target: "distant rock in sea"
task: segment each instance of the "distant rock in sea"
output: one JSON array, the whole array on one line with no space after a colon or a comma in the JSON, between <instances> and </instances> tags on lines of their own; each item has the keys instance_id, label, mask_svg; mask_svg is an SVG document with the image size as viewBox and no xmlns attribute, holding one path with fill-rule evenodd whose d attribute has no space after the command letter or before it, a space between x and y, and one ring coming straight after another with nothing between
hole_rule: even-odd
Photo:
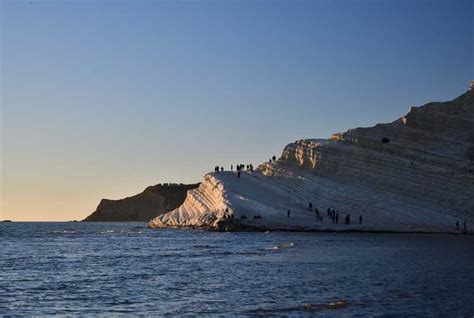
<instances>
[{"instance_id":1,"label":"distant rock in sea","mask_svg":"<svg viewBox=\"0 0 474 318\"><path fill-rule=\"evenodd\" d=\"M147 224L152 228L167 227L198 227L216 230L256 230L378 231L413 232L464 232L465 223L467 231L471 231L474 220L474 90L470 90L452 101L429 103L420 107L412 107L407 115L390 123L381 124L368 128L358 128L335 134L329 139L300 140L285 146L281 158L261 164L255 171L243 171L239 179L234 172L215 172L206 174L199 188L189 191L186 199L181 206L165 214L156 217ZM334 222L327 212L328 208L338 214L338 223Z\"/></svg>"},{"instance_id":2,"label":"distant rock in sea","mask_svg":"<svg viewBox=\"0 0 474 318\"><path fill-rule=\"evenodd\" d=\"M106 221L113 222L136 221L147 221L156 216L178 207L185 200L187 191L198 187L199 183L195 184L160 184L148 187L141 193L133 196L118 200L114 200L102 199L95 212L94 212L82 221L89 222Z\"/></svg>"}]
</instances>

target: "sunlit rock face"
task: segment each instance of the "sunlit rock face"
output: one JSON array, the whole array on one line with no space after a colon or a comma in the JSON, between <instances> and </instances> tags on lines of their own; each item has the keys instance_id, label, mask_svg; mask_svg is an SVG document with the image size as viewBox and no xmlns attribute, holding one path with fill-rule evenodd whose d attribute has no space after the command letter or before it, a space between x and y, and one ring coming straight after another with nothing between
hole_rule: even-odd
<instances>
[{"instance_id":1,"label":"sunlit rock face","mask_svg":"<svg viewBox=\"0 0 474 318\"><path fill-rule=\"evenodd\" d=\"M277 162L263 164L254 171L245 171L239 179L234 172L211 173L206 175L199 188L188 191L186 199L181 206L170 212L152 219L149 223L149 227L200 227L219 230L252 229L363 231L438 232L457 232L456 221L460 222L460 232L466 219L469 231L474 222L474 91L470 90L452 101L437 103L430 103L420 107L412 107L407 115L391 123L378 125L368 128L358 128L335 134L329 139L300 140L286 146ZM333 223L326 213L327 207L339 212L339 224ZM318 208L324 221L317 220L314 208ZM344 224L347 213L351 218L350 224ZM313 204L313 210L309 211L308 202ZM359 225L359 215L364 218Z\"/></svg>"}]
</instances>

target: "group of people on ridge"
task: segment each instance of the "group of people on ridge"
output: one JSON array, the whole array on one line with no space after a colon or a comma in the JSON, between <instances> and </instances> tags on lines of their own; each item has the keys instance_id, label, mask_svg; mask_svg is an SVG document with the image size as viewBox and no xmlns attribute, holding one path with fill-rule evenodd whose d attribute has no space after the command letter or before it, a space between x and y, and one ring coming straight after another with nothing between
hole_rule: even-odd
<instances>
[{"instance_id":1,"label":"group of people on ridge","mask_svg":"<svg viewBox=\"0 0 474 318\"><path fill-rule=\"evenodd\" d=\"M236 165L237 177L238 178L240 178L241 173L245 168L248 171L253 171L253 166L251 163L246 165L242 164ZM233 165L231 165L231 171L233 171Z\"/></svg>"},{"instance_id":2,"label":"group of people on ridge","mask_svg":"<svg viewBox=\"0 0 474 318\"><path fill-rule=\"evenodd\" d=\"M276 160L276 156L274 155L275 156L271 156L273 157L269 159L269 163L275 162Z\"/></svg>"},{"instance_id":3,"label":"group of people on ridge","mask_svg":"<svg viewBox=\"0 0 474 318\"><path fill-rule=\"evenodd\" d=\"M254 169L254 167L252 163L244 165L245 164L239 164L235 166L237 174L237 177L240 178L241 172L245 170L248 171L253 171ZM224 171L224 167L216 165L214 168L214 172L219 173L217 172L222 172ZM276 156L271 156L273 157L269 159L269 163L275 162L277 160ZM234 165L231 164L230 167L230 169L233 173L234 169Z\"/></svg>"},{"instance_id":4,"label":"group of people on ridge","mask_svg":"<svg viewBox=\"0 0 474 318\"><path fill-rule=\"evenodd\" d=\"M239 171L243 171L245 169L248 171L253 171L253 163L252 165L251 163L246 165L242 164L236 165L236 169L237 173ZM231 165L231 171L233 171L233 165Z\"/></svg>"},{"instance_id":5,"label":"group of people on ridge","mask_svg":"<svg viewBox=\"0 0 474 318\"><path fill-rule=\"evenodd\" d=\"M240 164L236 165L237 177L240 178L241 172L245 170L245 169L248 171L253 171L254 168L252 163L245 165L244 164ZM224 171L224 167L216 165L214 168L214 172L217 173L222 172ZM233 173L234 167L231 163L230 169Z\"/></svg>"},{"instance_id":6,"label":"group of people on ridge","mask_svg":"<svg viewBox=\"0 0 474 318\"><path fill-rule=\"evenodd\" d=\"M223 172L224 170L224 168L223 167L215 166L214 171L214 172L218 173L219 171Z\"/></svg>"}]
</instances>

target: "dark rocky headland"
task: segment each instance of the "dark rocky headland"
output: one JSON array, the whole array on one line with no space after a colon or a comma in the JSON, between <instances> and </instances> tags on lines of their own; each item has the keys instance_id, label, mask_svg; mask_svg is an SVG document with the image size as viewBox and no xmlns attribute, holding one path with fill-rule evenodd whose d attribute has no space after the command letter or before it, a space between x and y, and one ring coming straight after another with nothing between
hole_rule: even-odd
<instances>
[{"instance_id":1,"label":"dark rocky headland","mask_svg":"<svg viewBox=\"0 0 474 318\"><path fill-rule=\"evenodd\" d=\"M102 199L96 210L82 221L88 222L114 222L137 221L147 222L158 215L163 214L180 206L185 200L187 191L198 187L200 183L194 184L180 184L166 183L147 187L144 191L136 195L122 199L116 200Z\"/></svg>"}]
</instances>

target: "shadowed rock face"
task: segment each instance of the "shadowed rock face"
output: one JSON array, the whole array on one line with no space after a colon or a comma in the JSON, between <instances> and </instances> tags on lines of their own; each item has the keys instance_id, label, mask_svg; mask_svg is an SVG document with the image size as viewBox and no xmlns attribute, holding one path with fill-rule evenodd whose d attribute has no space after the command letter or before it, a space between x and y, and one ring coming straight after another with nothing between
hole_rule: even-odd
<instances>
[{"instance_id":1,"label":"shadowed rock face","mask_svg":"<svg viewBox=\"0 0 474 318\"><path fill-rule=\"evenodd\" d=\"M147 188L141 193L134 196L118 200L114 200L102 199L96 210L83 221L89 222L100 221L111 221L115 222L126 221L142 221L146 222L153 218L166 212L174 209L181 205L185 199L187 191L198 187L200 184L158 184Z\"/></svg>"},{"instance_id":2,"label":"shadowed rock face","mask_svg":"<svg viewBox=\"0 0 474 318\"><path fill-rule=\"evenodd\" d=\"M391 123L381 124L368 128L358 128L335 134L329 139L300 140L286 146L280 159L275 162L262 164L256 171L243 173L240 179L230 172L208 173L199 188L190 191L185 201L180 207L149 222L149 227L200 227L223 230L222 223L233 222L224 216L231 213L240 226L258 227L266 229L301 230L432 232L457 232L455 223L467 220L468 230L474 221L474 91L470 90L452 101L431 103L418 107L412 107L407 115ZM332 223L325 212L327 208L338 210L342 220L350 213L352 221L350 225ZM323 222L316 220L315 212L308 209L308 201L323 214ZM364 221L359 225L357 221L361 214ZM287 210L291 210L291 216L287 219ZM261 215L262 219L252 219L256 215Z\"/></svg>"}]
</instances>

